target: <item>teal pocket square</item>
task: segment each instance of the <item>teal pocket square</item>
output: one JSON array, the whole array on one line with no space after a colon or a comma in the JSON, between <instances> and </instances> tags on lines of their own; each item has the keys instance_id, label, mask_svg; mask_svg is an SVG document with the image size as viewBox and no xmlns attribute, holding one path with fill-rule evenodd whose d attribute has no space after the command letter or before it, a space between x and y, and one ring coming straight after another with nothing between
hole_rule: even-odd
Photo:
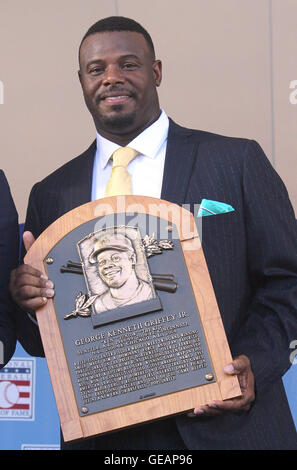
<instances>
[{"instance_id":1,"label":"teal pocket square","mask_svg":"<svg viewBox=\"0 0 297 470\"><path fill-rule=\"evenodd\" d=\"M197 216L198 217L213 215L234 211L233 207L225 203L204 199L201 202L199 210Z\"/></svg>"}]
</instances>

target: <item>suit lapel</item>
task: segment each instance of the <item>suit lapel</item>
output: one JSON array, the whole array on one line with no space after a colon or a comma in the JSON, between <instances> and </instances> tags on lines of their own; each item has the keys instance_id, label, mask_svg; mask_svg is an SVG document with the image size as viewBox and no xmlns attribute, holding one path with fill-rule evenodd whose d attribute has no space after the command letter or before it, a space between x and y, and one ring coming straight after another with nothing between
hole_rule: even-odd
<instances>
[{"instance_id":1,"label":"suit lapel","mask_svg":"<svg viewBox=\"0 0 297 470\"><path fill-rule=\"evenodd\" d=\"M196 139L192 138L194 134L192 130L180 127L170 119L166 154L162 187L161 198L180 205L186 202L186 196L192 172L193 167L195 164L199 143L199 139L196 131Z\"/></svg>"},{"instance_id":2,"label":"suit lapel","mask_svg":"<svg viewBox=\"0 0 297 470\"><path fill-rule=\"evenodd\" d=\"M92 177L94 160L96 149L96 141L94 141L88 149L76 159L73 165L69 165L69 185L67 185L63 193L63 207L61 208L63 213L67 212L85 203L90 202L91 198L92 184Z\"/></svg>"}]
</instances>

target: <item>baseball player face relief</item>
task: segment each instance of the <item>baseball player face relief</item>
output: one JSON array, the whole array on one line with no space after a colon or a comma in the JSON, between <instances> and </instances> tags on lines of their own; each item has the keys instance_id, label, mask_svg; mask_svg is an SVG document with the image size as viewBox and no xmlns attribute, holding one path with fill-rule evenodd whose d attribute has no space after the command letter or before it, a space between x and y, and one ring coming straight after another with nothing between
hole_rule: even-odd
<instances>
[{"instance_id":1,"label":"baseball player face relief","mask_svg":"<svg viewBox=\"0 0 297 470\"><path fill-rule=\"evenodd\" d=\"M113 288L118 288L123 286L134 272L133 268L134 262L134 258L132 254L126 251L110 250L105 250L99 254L97 258L99 275L103 281L108 287Z\"/></svg>"}]
</instances>

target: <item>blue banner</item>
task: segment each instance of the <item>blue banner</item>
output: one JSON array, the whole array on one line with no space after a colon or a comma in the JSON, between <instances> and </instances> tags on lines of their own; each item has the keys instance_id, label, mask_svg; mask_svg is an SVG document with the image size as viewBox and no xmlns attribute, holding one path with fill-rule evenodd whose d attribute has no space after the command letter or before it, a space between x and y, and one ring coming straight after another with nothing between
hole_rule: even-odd
<instances>
[{"instance_id":1,"label":"blue banner","mask_svg":"<svg viewBox=\"0 0 297 470\"><path fill-rule=\"evenodd\" d=\"M4 368L0 370L0 450L42 450L55 450L60 449L60 429L59 420L46 362L46 359L32 357L27 354L18 342L14 356Z\"/></svg>"}]
</instances>

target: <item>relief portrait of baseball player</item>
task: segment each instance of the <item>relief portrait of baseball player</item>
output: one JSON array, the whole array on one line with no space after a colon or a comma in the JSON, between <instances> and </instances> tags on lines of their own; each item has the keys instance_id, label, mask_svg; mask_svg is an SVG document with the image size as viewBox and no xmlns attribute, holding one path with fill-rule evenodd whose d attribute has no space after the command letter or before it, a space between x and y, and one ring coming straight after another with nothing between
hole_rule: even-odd
<instances>
[{"instance_id":1,"label":"relief portrait of baseball player","mask_svg":"<svg viewBox=\"0 0 297 470\"><path fill-rule=\"evenodd\" d=\"M106 291L95 300L94 307L96 314L108 310L112 310L120 306L129 305L147 300L153 298L153 292L150 285L145 281L138 277L135 270L136 260L136 254L130 239L124 235L120 234L116 234L96 241L93 252L91 254L89 260L91 264L97 264L98 274L102 281L106 286Z\"/></svg>"}]
</instances>

